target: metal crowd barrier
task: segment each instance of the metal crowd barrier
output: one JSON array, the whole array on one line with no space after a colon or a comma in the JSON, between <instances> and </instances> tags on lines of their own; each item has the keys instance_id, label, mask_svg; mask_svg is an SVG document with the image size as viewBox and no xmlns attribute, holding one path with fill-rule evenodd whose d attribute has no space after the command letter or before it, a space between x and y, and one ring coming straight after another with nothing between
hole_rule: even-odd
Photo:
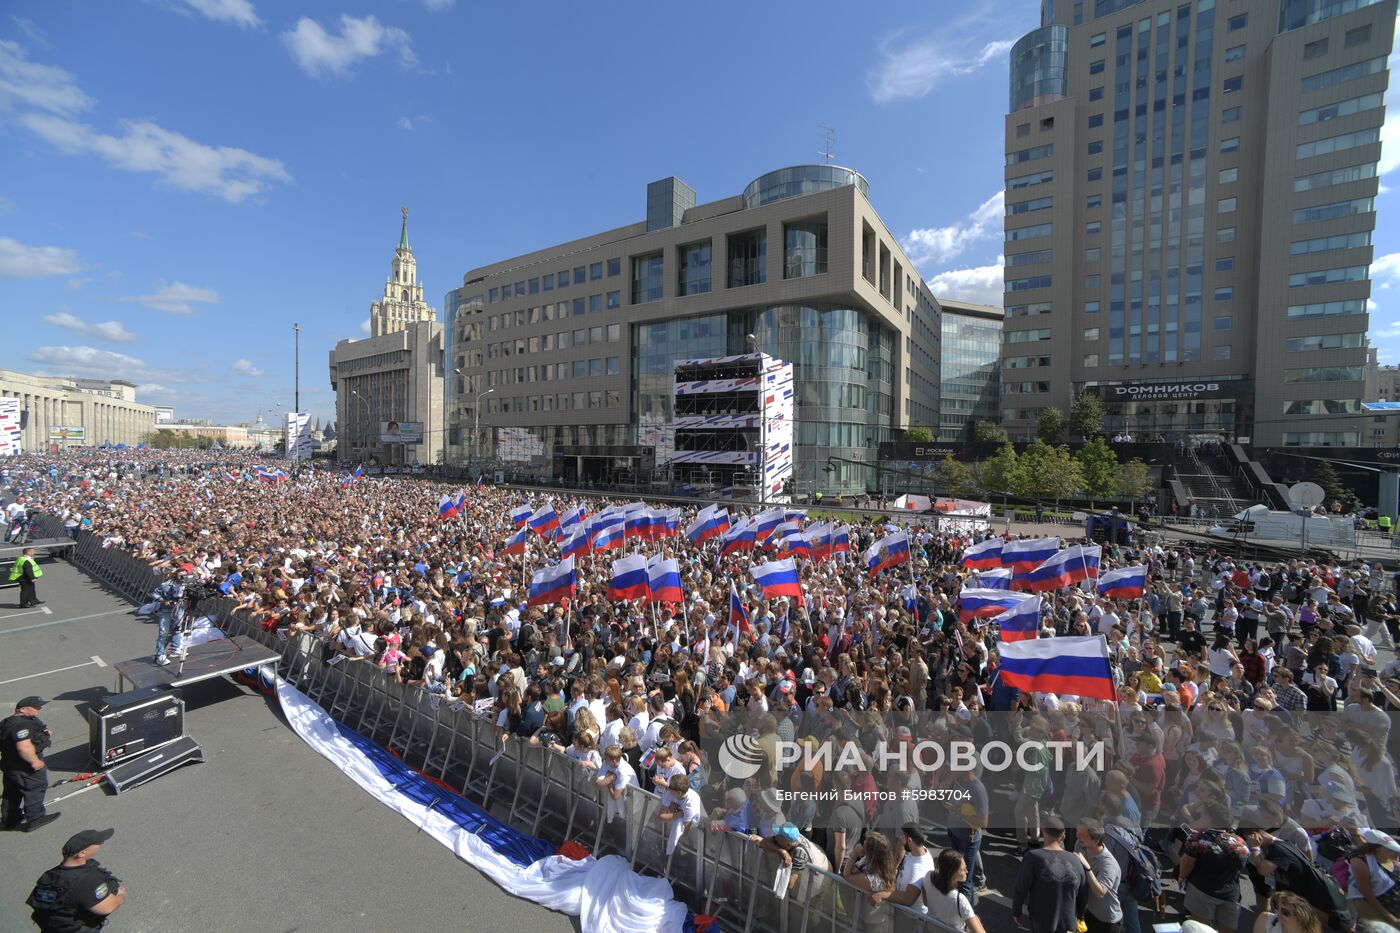
<instances>
[{"instance_id":1,"label":"metal crowd barrier","mask_svg":"<svg viewBox=\"0 0 1400 933\"><path fill-rule=\"evenodd\" d=\"M808 868L785 898L773 893L779 861L742 836L711 832L705 824L685 834L671 853L666 852L666 828L658 818L660 797L643 788L628 788L621 799L620 816L609 821L607 799L593 784L593 774L563 754L510 738L503 753L493 720L466 708L454 711L451 699L400 684L369 663L352 661L326 664L325 643L304 632L286 638L263 629L230 598L207 601L200 609L228 636L245 635L279 652L276 671L334 718L391 751L409 765L484 808L507 824L556 845L574 839L595 855L620 854L640 873L667 878L676 896L698 913L716 916L722 929L736 933L953 933L953 928L910 909L892 905L871 908L866 894L837 875ZM146 564L115 547L102 549L100 537L80 531L73 563L131 600L144 601L162 576Z\"/></svg>"}]
</instances>

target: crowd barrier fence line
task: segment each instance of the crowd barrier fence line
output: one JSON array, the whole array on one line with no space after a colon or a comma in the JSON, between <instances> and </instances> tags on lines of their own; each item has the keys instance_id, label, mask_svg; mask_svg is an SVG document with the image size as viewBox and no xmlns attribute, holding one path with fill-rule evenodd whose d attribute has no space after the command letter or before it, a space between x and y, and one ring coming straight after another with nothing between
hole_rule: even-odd
<instances>
[{"instance_id":1,"label":"crowd barrier fence line","mask_svg":"<svg viewBox=\"0 0 1400 933\"><path fill-rule=\"evenodd\" d=\"M666 853L666 829L658 818L660 798L648 790L629 787L623 794L620 817L609 820L606 798L593 784L593 775L564 754L511 738L502 747L493 720L419 688L401 685L368 662L325 663L325 643L306 632L283 638L256 623L230 598L202 602L199 610L228 636L247 636L278 652L276 671L336 719L394 753L409 765L491 812L507 824L557 845L571 839L583 843L593 855L619 854L639 873L667 878L678 898L698 913L716 917L721 929L735 933L955 933L954 928L908 908L888 904L872 908L865 893L836 874L808 868L784 899L772 893L780 862L741 835L711 832L705 824L683 835L673 852ZM116 546L104 548L101 536L79 529L71 563L134 603L145 603L165 574ZM56 518L43 516L66 534Z\"/></svg>"}]
</instances>

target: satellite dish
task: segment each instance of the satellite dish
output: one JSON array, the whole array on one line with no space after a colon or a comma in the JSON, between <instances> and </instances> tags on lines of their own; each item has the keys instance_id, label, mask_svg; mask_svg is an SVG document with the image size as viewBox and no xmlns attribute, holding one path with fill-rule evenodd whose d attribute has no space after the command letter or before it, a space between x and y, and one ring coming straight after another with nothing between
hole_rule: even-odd
<instances>
[{"instance_id":1,"label":"satellite dish","mask_svg":"<svg viewBox=\"0 0 1400 933\"><path fill-rule=\"evenodd\" d=\"M1310 482L1299 482L1290 487L1288 497L1290 505L1295 509L1304 510L1310 510L1319 505L1325 500L1326 495L1324 490L1318 484Z\"/></svg>"}]
</instances>

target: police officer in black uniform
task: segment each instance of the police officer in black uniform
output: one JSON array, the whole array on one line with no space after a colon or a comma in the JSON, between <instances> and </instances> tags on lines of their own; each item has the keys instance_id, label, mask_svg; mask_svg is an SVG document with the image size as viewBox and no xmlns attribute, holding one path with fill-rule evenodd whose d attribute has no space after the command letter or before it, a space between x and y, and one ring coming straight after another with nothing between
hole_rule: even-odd
<instances>
[{"instance_id":1,"label":"police officer in black uniform","mask_svg":"<svg viewBox=\"0 0 1400 933\"><path fill-rule=\"evenodd\" d=\"M75 834L63 846L61 864L45 872L38 880L26 903L33 909L31 918L42 933L80 933L105 927L109 916L124 904L126 896L124 885L110 872L101 866L94 857L100 846L112 837L114 829L96 830L88 829Z\"/></svg>"},{"instance_id":2,"label":"police officer in black uniform","mask_svg":"<svg viewBox=\"0 0 1400 933\"><path fill-rule=\"evenodd\" d=\"M36 696L28 696L17 702L14 715L0 722L0 770L3 774L3 806L0 810L0 829L32 831L59 818L59 812L46 813L44 803L49 777L43 753L52 743L51 733L37 716L46 701Z\"/></svg>"}]
</instances>

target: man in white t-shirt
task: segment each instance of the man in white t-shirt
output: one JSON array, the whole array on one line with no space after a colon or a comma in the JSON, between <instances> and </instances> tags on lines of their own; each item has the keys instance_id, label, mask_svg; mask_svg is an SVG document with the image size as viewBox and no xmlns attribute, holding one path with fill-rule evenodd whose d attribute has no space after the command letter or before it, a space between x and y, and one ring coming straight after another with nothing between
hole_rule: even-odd
<instances>
[{"instance_id":1,"label":"man in white t-shirt","mask_svg":"<svg viewBox=\"0 0 1400 933\"><path fill-rule=\"evenodd\" d=\"M691 788L688 779L684 774L672 776L669 788L661 794L661 805L659 817L667 831L666 853L672 853L683 836L697 825L704 817L703 803L698 793Z\"/></svg>"},{"instance_id":2,"label":"man in white t-shirt","mask_svg":"<svg viewBox=\"0 0 1400 933\"><path fill-rule=\"evenodd\" d=\"M907 824L902 829L901 836L904 852L897 878L895 889L901 891L914 885L935 868L935 859L928 849L928 842L921 829L916 824Z\"/></svg>"}]
</instances>

